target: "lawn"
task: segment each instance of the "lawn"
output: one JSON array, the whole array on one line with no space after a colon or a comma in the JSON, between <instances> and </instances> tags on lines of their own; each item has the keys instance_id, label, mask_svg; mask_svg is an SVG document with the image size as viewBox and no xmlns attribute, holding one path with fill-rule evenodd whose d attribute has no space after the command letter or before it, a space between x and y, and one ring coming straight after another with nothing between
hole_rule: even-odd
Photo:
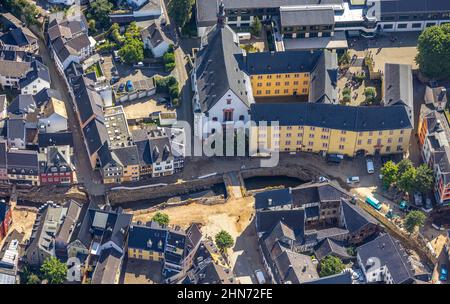
<instances>
[{"instance_id":1,"label":"lawn","mask_svg":"<svg viewBox=\"0 0 450 304\"><path fill-rule=\"evenodd\" d=\"M101 71L100 63L98 62L88 68L86 71L87 73L94 72L95 70L96 77L100 77L103 76L102 69Z\"/></svg>"}]
</instances>

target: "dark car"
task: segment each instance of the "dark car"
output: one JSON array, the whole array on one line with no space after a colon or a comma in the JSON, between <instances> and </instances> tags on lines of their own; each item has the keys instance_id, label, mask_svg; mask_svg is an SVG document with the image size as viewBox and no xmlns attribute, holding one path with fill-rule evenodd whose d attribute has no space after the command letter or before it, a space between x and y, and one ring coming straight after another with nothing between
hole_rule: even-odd
<instances>
[{"instance_id":1,"label":"dark car","mask_svg":"<svg viewBox=\"0 0 450 304\"><path fill-rule=\"evenodd\" d=\"M448 266L446 264L442 264L440 267L439 276L439 280L442 282L446 282L448 278Z\"/></svg>"},{"instance_id":2,"label":"dark car","mask_svg":"<svg viewBox=\"0 0 450 304\"><path fill-rule=\"evenodd\" d=\"M125 88L125 84L121 83L123 84L120 84L118 88L118 92L120 92L124 91Z\"/></svg>"},{"instance_id":3,"label":"dark car","mask_svg":"<svg viewBox=\"0 0 450 304\"><path fill-rule=\"evenodd\" d=\"M110 81L111 86L112 85L118 82L120 78L118 77L112 77Z\"/></svg>"}]
</instances>

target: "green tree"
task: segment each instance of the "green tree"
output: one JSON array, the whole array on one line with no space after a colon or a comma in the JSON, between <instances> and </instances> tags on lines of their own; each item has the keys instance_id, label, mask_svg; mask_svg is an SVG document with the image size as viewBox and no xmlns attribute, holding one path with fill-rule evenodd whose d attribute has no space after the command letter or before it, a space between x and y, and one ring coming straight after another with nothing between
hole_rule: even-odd
<instances>
[{"instance_id":1,"label":"green tree","mask_svg":"<svg viewBox=\"0 0 450 304\"><path fill-rule=\"evenodd\" d=\"M27 284L41 284L41 280L40 279L37 275L32 273L33 274L29 274L27 278Z\"/></svg>"},{"instance_id":2,"label":"green tree","mask_svg":"<svg viewBox=\"0 0 450 304\"><path fill-rule=\"evenodd\" d=\"M169 216L166 214L161 212L158 212L152 217L152 221L154 221L158 223L163 226L167 226L169 223Z\"/></svg>"},{"instance_id":3,"label":"green tree","mask_svg":"<svg viewBox=\"0 0 450 304\"><path fill-rule=\"evenodd\" d=\"M258 17L254 17L254 18L251 25L251 34L254 36L259 37L261 34L262 28L262 24Z\"/></svg>"},{"instance_id":4,"label":"green tree","mask_svg":"<svg viewBox=\"0 0 450 304\"><path fill-rule=\"evenodd\" d=\"M89 30L92 32L95 32L96 30L96 23L95 19L90 19L88 23Z\"/></svg>"},{"instance_id":5,"label":"green tree","mask_svg":"<svg viewBox=\"0 0 450 304\"><path fill-rule=\"evenodd\" d=\"M397 181L398 175L398 167L393 161L389 161L385 163L381 169L382 178L383 184L386 188L388 188Z\"/></svg>"},{"instance_id":6,"label":"green tree","mask_svg":"<svg viewBox=\"0 0 450 304\"><path fill-rule=\"evenodd\" d=\"M232 247L234 245L234 241L231 235L227 232L223 230L220 231L220 232L215 235L215 242L218 248L223 252L227 249Z\"/></svg>"},{"instance_id":7,"label":"green tree","mask_svg":"<svg viewBox=\"0 0 450 304\"><path fill-rule=\"evenodd\" d=\"M180 27L184 27L185 24L190 20L192 13L192 8L195 2L195 0L170 0L168 4L168 12L171 19Z\"/></svg>"},{"instance_id":8,"label":"green tree","mask_svg":"<svg viewBox=\"0 0 450 304\"><path fill-rule=\"evenodd\" d=\"M420 227L424 225L426 219L426 215L422 212L417 210L412 210L414 211L409 212L405 219L404 225L406 230L411 234L416 230L416 227Z\"/></svg>"},{"instance_id":9,"label":"green tree","mask_svg":"<svg viewBox=\"0 0 450 304\"><path fill-rule=\"evenodd\" d=\"M400 176L409 169L414 166L413 165L412 162L408 159L403 159L397 164L398 168L398 175Z\"/></svg>"},{"instance_id":10,"label":"green tree","mask_svg":"<svg viewBox=\"0 0 450 304\"><path fill-rule=\"evenodd\" d=\"M320 274L319 272L320 277L324 277L341 273L345 268L345 266L342 261L342 260L337 257L333 256L328 256L323 259L322 260L320 264Z\"/></svg>"},{"instance_id":11,"label":"green tree","mask_svg":"<svg viewBox=\"0 0 450 304\"><path fill-rule=\"evenodd\" d=\"M37 22L36 15L38 15L38 11L35 4L26 0L2 0L3 8L10 12L19 19L24 20L27 25L32 24L36 24Z\"/></svg>"},{"instance_id":12,"label":"green tree","mask_svg":"<svg viewBox=\"0 0 450 304\"><path fill-rule=\"evenodd\" d=\"M110 20L109 15L111 13L113 6L114 5L107 0L94 0L90 5L90 13L89 15L99 23L103 28L109 25L110 24Z\"/></svg>"},{"instance_id":13,"label":"green tree","mask_svg":"<svg viewBox=\"0 0 450 304\"><path fill-rule=\"evenodd\" d=\"M433 171L425 164L423 164L416 168L415 189L418 191L422 193L426 193L432 190L434 184Z\"/></svg>"},{"instance_id":14,"label":"green tree","mask_svg":"<svg viewBox=\"0 0 450 304\"><path fill-rule=\"evenodd\" d=\"M42 273L44 278L47 279L50 284L61 284L66 280L67 274L67 265L55 257L52 256L47 258L42 265L40 269Z\"/></svg>"},{"instance_id":15,"label":"green tree","mask_svg":"<svg viewBox=\"0 0 450 304\"><path fill-rule=\"evenodd\" d=\"M430 27L424 30L419 37L418 42L418 53L415 60L423 74L428 77L441 79L450 77L450 24L445 24L443 25Z\"/></svg>"},{"instance_id":16,"label":"green tree","mask_svg":"<svg viewBox=\"0 0 450 304\"><path fill-rule=\"evenodd\" d=\"M376 89L373 87L366 87L364 93L367 102L371 103L375 101L376 93Z\"/></svg>"},{"instance_id":17,"label":"green tree","mask_svg":"<svg viewBox=\"0 0 450 304\"><path fill-rule=\"evenodd\" d=\"M139 62L143 60L144 58L144 47L143 42L137 39L127 39L122 47L119 51L119 55L123 61L129 64L131 64Z\"/></svg>"},{"instance_id":18,"label":"green tree","mask_svg":"<svg viewBox=\"0 0 450 304\"><path fill-rule=\"evenodd\" d=\"M414 167L410 167L408 168L407 168L405 172L404 172L400 175L399 176L397 183L398 187L403 191L408 193L412 193L415 188L416 184L416 182L415 184L417 172Z\"/></svg>"}]
</instances>

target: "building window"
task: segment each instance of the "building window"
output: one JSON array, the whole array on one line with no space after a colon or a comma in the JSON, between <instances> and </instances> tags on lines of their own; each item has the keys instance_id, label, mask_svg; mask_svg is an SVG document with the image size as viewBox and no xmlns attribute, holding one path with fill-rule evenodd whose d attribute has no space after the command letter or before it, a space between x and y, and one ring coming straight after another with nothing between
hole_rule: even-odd
<instances>
[{"instance_id":1,"label":"building window","mask_svg":"<svg viewBox=\"0 0 450 304\"><path fill-rule=\"evenodd\" d=\"M345 146L344 148L344 145L339 145L339 149L342 150L344 150Z\"/></svg>"}]
</instances>

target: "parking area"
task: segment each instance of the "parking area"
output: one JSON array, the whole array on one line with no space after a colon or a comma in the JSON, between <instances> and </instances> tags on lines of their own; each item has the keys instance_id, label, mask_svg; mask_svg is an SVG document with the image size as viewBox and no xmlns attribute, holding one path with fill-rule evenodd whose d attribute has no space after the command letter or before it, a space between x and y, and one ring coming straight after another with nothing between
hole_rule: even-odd
<instances>
[{"instance_id":1,"label":"parking area","mask_svg":"<svg viewBox=\"0 0 450 304\"><path fill-rule=\"evenodd\" d=\"M161 262L147 261L143 260L127 259L124 263L122 274L120 281L121 284L159 284L163 283L162 270L163 266Z\"/></svg>"},{"instance_id":2,"label":"parking area","mask_svg":"<svg viewBox=\"0 0 450 304\"><path fill-rule=\"evenodd\" d=\"M148 118L152 112L169 112L172 113L176 110L168 108L166 104L161 104L157 102L157 98L165 98L161 96L155 95L156 96L142 98L129 102L123 103L124 111L127 119L135 119Z\"/></svg>"}]
</instances>

